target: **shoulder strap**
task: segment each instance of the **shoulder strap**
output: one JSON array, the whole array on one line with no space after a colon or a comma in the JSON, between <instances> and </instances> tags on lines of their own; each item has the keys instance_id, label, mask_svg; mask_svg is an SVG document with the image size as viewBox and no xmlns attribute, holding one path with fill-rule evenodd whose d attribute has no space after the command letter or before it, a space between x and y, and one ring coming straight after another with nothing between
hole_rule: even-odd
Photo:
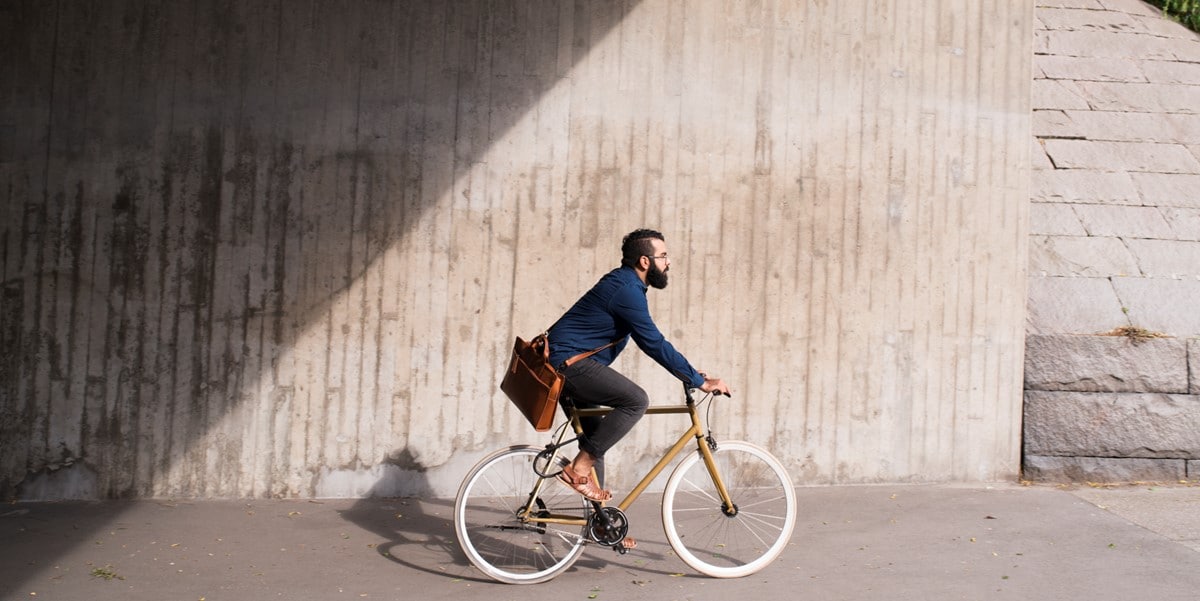
<instances>
[{"instance_id":1,"label":"shoulder strap","mask_svg":"<svg viewBox=\"0 0 1200 601\"><path fill-rule=\"evenodd\" d=\"M571 357L563 363L564 368L568 367L577 362L590 357L599 352L611 347L615 346L620 339L618 339L595 349L581 353ZM548 341L549 335L547 330L538 336L544 340L546 353L548 356L549 350L549 346Z\"/></svg>"},{"instance_id":2,"label":"shoulder strap","mask_svg":"<svg viewBox=\"0 0 1200 601\"><path fill-rule=\"evenodd\" d=\"M564 364L564 367L568 367L579 361L590 357L597 353L613 346L617 343L617 341L613 341L603 346L586 352L584 352L576 355L567 360Z\"/></svg>"}]
</instances>

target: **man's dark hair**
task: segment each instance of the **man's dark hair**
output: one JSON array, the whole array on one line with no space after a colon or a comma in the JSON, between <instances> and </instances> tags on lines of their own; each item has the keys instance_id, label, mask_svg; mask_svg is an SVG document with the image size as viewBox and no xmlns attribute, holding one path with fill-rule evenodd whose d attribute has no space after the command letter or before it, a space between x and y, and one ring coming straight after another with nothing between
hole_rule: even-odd
<instances>
[{"instance_id":1,"label":"man's dark hair","mask_svg":"<svg viewBox=\"0 0 1200 601\"><path fill-rule=\"evenodd\" d=\"M638 229L625 236L622 245L622 266L635 267L642 256L652 256L653 248L651 240L656 239L666 242L663 234L657 231L649 229Z\"/></svg>"}]
</instances>

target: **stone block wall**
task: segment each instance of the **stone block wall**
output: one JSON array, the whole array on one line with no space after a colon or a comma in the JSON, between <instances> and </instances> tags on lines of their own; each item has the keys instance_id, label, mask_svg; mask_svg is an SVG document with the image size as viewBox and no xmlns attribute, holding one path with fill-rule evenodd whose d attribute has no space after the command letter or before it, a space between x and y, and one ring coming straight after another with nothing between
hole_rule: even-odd
<instances>
[{"instance_id":1,"label":"stone block wall","mask_svg":"<svg viewBox=\"0 0 1200 601\"><path fill-rule=\"evenodd\" d=\"M1028 479L1052 481L1088 481L1175 480L1200 477L1200 396L1194 377L1200 373L1200 341L1171 338L1143 339L1121 336L1032 335L1027 338L1024 423L1025 475Z\"/></svg>"},{"instance_id":2,"label":"stone block wall","mask_svg":"<svg viewBox=\"0 0 1200 601\"><path fill-rule=\"evenodd\" d=\"M1034 169L1031 180L1031 225L1023 435L1023 477L1043 481L1149 481L1200 477L1200 352L1200 311L1195 310L1200 297L1200 35L1162 17L1157 9L1139 0L1042 0L1036 8L1033 97ZM1163 337L1141 338L1107 335L1120 330Z\"/></svg>"}]
</instances>

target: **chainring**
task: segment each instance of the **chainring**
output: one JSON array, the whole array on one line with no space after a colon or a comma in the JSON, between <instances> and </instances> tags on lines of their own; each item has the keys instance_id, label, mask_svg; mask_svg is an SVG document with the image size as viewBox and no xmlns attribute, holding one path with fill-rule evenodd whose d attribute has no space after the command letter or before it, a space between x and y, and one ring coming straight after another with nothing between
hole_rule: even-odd
<instances>
[{"instance_id":1,"label":"chainring","mask_svg":"<svg viewBox=\"0 0 1200 601\"><path fill-rule=\"evenodd\" d=\"M629 527L628 521L624 513L618 507L603 507L591 515L588 526L588 535L595 542L602 545L612 547L620 545L628 533Z\"/></svg>"}]
</instances>

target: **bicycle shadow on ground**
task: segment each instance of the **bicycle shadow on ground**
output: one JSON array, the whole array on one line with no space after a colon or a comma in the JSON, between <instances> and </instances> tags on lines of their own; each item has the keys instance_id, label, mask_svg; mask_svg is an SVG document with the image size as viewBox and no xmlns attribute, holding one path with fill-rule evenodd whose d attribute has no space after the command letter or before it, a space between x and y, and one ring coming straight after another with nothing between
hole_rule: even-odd
<instances>
[{"instance_id":1,"label":"bicycle shadow on ground","mask_svg":"<svg viewBox=\"0 0 1200 601\"><path fill-rule=\"evenodd\" d=\"M455 534L453 521L454 499L386 496L387 492L395 490L395 482L381 481L348 509L339 512L341 518L382 539L373 547L381 558L406 568L451 579L487 583L495 582L474 568L459 545ZM631 535L639 539L639 548L624 555L601 545L590 545L565 575L580 570L598 571L625 568L644 574L678 577L690 571L673 554L661 533L661 526L656 514L657 495L645 495L630 513ZM406 475L405 489L425 491L430 490L427 480L418 472ZM405 449L398 455L411 457L411 452ZM649 536L657 530L658 537Z\"/></svg>"},{"instance_id":2,"label":"bicycle shadow on ground","mask_svg":"<svg viewBox=\"0 0 1200 601\"><path fill-rule=\"evenodd\" d=\"M426 492L430 490L429 482L411 450L404 448L395 454L393 463L403 467L403 481L399 486L394 477L384 477L374 484L364 497L359 499L349 508L339 512L341 518L382 539L373 547L380 557L413 570L455 578L468 578L485 582L481 576L469 574L470 564L458 545L454 533L452 516L454 500L418 497L393 497L396 489Z\"/></svg>"}]
</instances>

